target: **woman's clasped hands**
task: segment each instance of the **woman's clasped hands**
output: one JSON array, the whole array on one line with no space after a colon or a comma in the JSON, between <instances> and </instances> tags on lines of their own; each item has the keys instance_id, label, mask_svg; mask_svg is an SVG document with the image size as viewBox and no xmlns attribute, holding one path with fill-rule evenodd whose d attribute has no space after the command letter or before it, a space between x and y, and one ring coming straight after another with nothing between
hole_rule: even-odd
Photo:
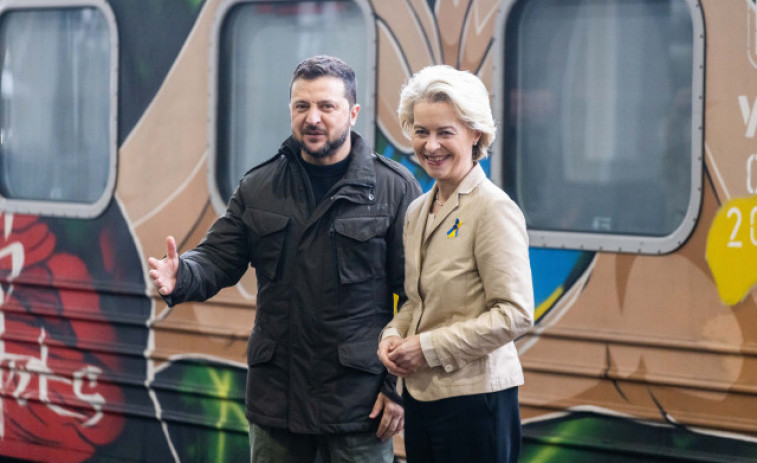
<instances>
[{"instance_id":1,"label":"woman's clasped hands","mask_svg":"<svg viewBox=\"0 0 757 463\"><path fill-rule=\"evenodd\" d=\"M390 374L400 377L406 377L419 369L429 366L423 353L419 335L414 335L406 339L396 336L389 336L383 339L379 345L378 356L387 369Z\"/></svg>"}]
</instances>

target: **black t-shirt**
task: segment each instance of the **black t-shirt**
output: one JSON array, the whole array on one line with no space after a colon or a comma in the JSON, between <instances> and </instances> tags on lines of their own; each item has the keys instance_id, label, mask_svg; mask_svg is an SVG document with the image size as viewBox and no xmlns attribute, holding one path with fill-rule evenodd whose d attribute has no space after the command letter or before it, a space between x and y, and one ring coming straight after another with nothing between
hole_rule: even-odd
<instances>
[{"instance_id":1,"label":"black t-shirt","mask_svg":"<svg viewBox=\"0 0 757 463\"><path fill-rule=\"evenodd\" d=\"M319 165L311 164L299 158L308 175L316 204L319 204L328 191L343 177L348 167L351 156L348 156L343 160L331 165Z\"/></svg>"}]
</instances>

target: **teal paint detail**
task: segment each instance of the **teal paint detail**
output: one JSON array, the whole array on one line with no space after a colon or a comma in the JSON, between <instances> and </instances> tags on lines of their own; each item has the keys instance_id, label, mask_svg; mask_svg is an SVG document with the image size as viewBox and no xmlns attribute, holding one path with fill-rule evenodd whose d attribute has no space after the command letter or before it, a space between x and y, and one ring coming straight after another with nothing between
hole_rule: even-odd
<instances>
[{"instance_id":1,"label":"teal paint detail","mask_svg":"<svg viewBox=\"0 0 757 463\"><path fill-rule=\"evenodd\" d=\"M535 305L538 306L548 299L553 293L557 287L564 285L568 276L579 261L583 253L579 251L563 250L556 250L537 248L530 248L529 253L532 270L532 275L534 286L534 295Z\"/></svg>"},{"instance_id":2,"label":"teal paint detail","mask_svg":"<svg viewBox=\"0 0 757 463\"><path fill-rule=\"evenodd\" d=\"M570 250L548 249L530 247L529 252L534 290L535 305L540 311L539 318L535 321L540 322L542 316L552 308L541 306L555 294L558 290L560 296L551 301L552 305L573 286L578 279L586 270L595 256L595 252Z\"/></svg>"}]
</instances>

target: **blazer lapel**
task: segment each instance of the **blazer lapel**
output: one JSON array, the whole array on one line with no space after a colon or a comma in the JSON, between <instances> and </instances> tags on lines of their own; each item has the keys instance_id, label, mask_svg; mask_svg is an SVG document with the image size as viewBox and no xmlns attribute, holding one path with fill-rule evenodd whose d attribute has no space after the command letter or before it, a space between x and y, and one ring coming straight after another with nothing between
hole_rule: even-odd
<instances>
[{"instance_id":1,"label":"blazer lapel","mask_svg":"<svg viewBox=\"0 0 757 463\"><path fill-rule=\"evenodd\" d=\"M435 217L430 230L423 229L422 238L422 248L426 246L428 241L446 219L450 215L459 208L461 195L466 195L476 188L481 181L486 178L485 173L481 167L480 164L476 163L447 201L441 208ZM433 199L436 195L438 191L438 185L435 183L425 202L423 210L428 214L433 204Z\"/></svg>"},{"instance_id":2,"label":"blazer lapel","mask_svg":"<svg viewBox=\"0 0 757 463\"><path fill-rule=\"evenodd\" d=\"M423 244L426 245L428 241L450 214L459 207L459 198L457 193L451 195L447 202L443 205L439 211L435 216L433 222L430 226L430 230L424 230L424 238ZM433 191L434 195L431 195L431 199L435 196L436 191ZM437 189L436 183L433 190ZM431 207L433 203L428 206Z\"/></svg>"}]
</instances>

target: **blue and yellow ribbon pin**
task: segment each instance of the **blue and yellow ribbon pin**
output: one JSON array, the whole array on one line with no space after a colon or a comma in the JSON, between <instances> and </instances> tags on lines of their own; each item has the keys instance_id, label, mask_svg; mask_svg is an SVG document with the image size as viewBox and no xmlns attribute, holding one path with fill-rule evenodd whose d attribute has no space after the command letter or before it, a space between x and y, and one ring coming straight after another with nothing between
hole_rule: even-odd
<instances>
[{"instance_id":1,"label":"blue and yellow ribbon pin","mask_svg":"<svg viewBox=\"0 0 757 463\"><path fill-rule=\"evenodd\" d=\"M456 220L454 224L451 229L447 232L447 236L451 238L457 237L459 232L460 227L462 223L459 218L456 218Z\"/></svg>"}]
</instances>

